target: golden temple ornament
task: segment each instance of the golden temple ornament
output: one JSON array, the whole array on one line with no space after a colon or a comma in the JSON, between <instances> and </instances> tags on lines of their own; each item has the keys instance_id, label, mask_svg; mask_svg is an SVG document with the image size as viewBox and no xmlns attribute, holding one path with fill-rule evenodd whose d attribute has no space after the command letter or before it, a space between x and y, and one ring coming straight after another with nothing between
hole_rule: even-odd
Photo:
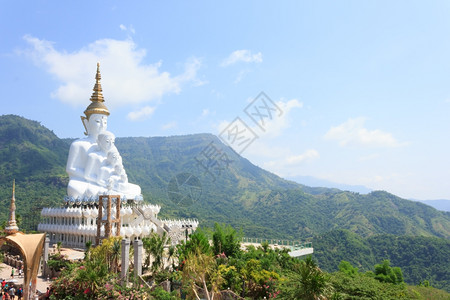
<instances>
[{"instance_id":1,"label":"golden temple ornament","mask_svg":"<svg viewBox=\"0 0 450 300\"><path fill-rule=\"evenodd\" d=\"M81 117L82 119L86 118L89 119L89 117L93 114L103 114L107 116L111 115L110 114L109 111L105 105L104 102L105 101L102 93L102 89L100 81L101 79L100 69L99 68L100 64L98 61L97 66L97 70L95 78L96 80L93 90L94 91L90 99L91 100L91 104L87 107L84 113L87 117Z\"/></svg>"}]
</instances>

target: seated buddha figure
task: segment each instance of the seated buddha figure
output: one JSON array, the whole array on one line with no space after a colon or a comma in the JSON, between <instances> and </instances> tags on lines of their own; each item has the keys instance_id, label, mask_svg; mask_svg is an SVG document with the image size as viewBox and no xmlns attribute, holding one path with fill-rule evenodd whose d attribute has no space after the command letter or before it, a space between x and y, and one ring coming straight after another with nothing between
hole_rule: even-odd
<instances>
[{"instance_id":1,"label":"seated buddha figure","mask_svg":"<svg viewBox=\"0 0 450 300\"><path fill-rule=\"evenodd\" d=\"M86 130L86 137L76 140L71 144L67 161L66 170L69 176L69 181L67 190L68 196L75 198L82 198L94 196L108 192L108 178L101 178L101 169L107 159L107 154L113 150L120 157L114 144L115 138L113 134L106 131L107 127L107 119L110 113L104 103L100 81L99 65L97 65L96 83L94 87L94 91L90 99L91 102L84 112L85 116L80 117ZM112 188L112 192L131 199L141 195L141 191L140 187L136 185L122 182L121 189Z\"/></svg>"}]
</instances>

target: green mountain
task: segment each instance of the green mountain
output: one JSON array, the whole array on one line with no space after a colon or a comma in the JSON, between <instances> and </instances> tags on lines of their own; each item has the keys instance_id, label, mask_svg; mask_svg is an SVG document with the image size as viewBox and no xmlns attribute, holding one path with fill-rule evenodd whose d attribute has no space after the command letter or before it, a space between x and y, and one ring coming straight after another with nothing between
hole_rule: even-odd
<instances>
[{"instance_id":1,"label":"green mountain","mask_svg":"<svg viewBox=\"0 0 450 300\"><path fill-rule=\"evenodd\" d=\"M424 204L399 198L386 192L378 191L365 195L326 188L312 188L283 179L254 165L225 145L216 136L209 134L197 134L181 136L143 138L116 138L116 145L120 152L130 181L141 186L145 201L162 204L161 217L197 218L204 225L210 227L215 222L227 223L236 228L241 228L246 236L277 238L302 239L337 229L347 229L364 237L376 234L417 235L450 238L450 213L442 212ZM68 179L64 170L71 139L61 139L37 122L11 115L0 116L0 198L3 205L7 206L11 197L12 179L16 178L16 194L18 213L23 216L23 228L31 229L37 224L39 208L51 205L61 205ZM189 174L197 192L187 202L179 203L179 198L190 193L193 188L185 185L176 190L181 196L174 199L175 179L188 178ZM8 211L2 210L0 217L6 221Z\"/></svg>"},{"instance_id":2,"label":"green mountain","mask_svg":"<svg viewBox=\"0 0 450 300\"><path fill-rule=\"evenodd\" d=\"M20 228L33 229L39 221L41 208L50 205L60 205L65 193L68 180L65 170L65 162L70 144L66 141L60 139L52 132L35 121L31 121L17 116L9 115L0 116L0 205L5 208L9 208L12 191L13 178L16 180L16 197L17 215L22 224ZM1 223L8 220L9 209L1 209L0 214Z\"/></svg>"},{"instance_id":3,"label":"green mountain","mask_svg":"<svg viewBox=\"0 0 450 300\"><path fill-rule=\"evenodd\" d=\"M417 285L424 280L428 280L432 286L450 291L450 240L433 237L416 236L376 235L367 238L363 238L356 234L347 230L335 230L324 234L320 235L314 237L314 255L322 269L330 272L338 270L339 263L343 260L349 261L354 266L358 267L360 271L370 271L376 263L379 263L385 259L389 259L392 266L397 266L401 267L406 283Z\"/></svg>"},{"instance_id":4,"label":"green mountain","mask_svg":"<svg viewBox=\"0 0 450 300\"><path fill-rule=\"evenodd\" d=\"M313 188L285 180L254 165L225 145L216 136L209 134L149 138L139 137L117 138L116 145L120 152L130 181L141 186L145 201L162 205L160 217L183 218L197 218L204 227L212 227L214 222L225 223L242 230L245 236L252 237L281 238L300 240L313 237L315 252L321 266L327 270L334 271L341 260L348 260L363 270L368 270L383 259L390 259L393 266L400 266L405 274L405 281L415 284L422 280L430 280L433 285L449 290L449 263L450 213L440 211L421 203L403 199L383 191L376 191L365 195L328 188ZM41 208L62 205L68 181L65 166L71 139L60 139L51 131L36 122L17 116L5 115L0 117L0 203L4 208L9 207L12 190L12 180L16 179L16 204L21 228L26 230L35 229L39 221ZM9 209L2 209L0 213L0 222L6 222Z\"/></svg>"}]
</instances>

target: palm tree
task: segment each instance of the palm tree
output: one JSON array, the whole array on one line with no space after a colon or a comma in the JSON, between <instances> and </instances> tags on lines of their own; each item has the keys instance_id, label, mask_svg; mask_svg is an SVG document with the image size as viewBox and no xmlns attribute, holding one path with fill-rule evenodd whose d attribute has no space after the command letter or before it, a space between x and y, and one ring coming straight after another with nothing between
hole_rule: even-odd
<instances>
[{"instance_id":1,"label":"palm tree","mask_svg":"<svg viewBox=\"0 0 450 300\"><path fill-rule=\"evenodd\" d=\"M90 252L92 245L92 241L89 241L85 243L85 247L86 247L84 259L87 260L91 259L90 258Z\"/></svg>"},{"instance_id":2,"label":"palm tree","mask_svg":"<svg viewBox=\"0 0 450 300\"><path fill-rule=\"evenodd\" d=\"M163 258L165 245L170 242L170 239L165 231L161 237L156 233L152 233L149 238L143 238L143 245L145 250L147 254L145 265L148 267L150 263L150 256L154 259L151 267L152 272L156 272L160 270L163 263Z\"/></svg>"},{"instance_id":3,"label":"palm tree","mask_svg":"<svg viewBox=\"0 0 450 300\"><path fill-rule=\"evenodd\" d=\"M62 243L63 242L59 241L57 243L57 250L58 254L61 254L61 249Z\"/></svg>"},{"instance_id":4,"label":"palm tree","mask_svg":"<svg viewBox=\"0 0 450 300\"><path fill-rule=\"evenodd\" d=\"M121 248L121 244L119 240L114 240L111 251L111 268L113 273L116 273L117 271L118 265L118 261L120 257Z\"/></svg>"},{"instance_id":5,"label":"palm tree","mask_svg":"<svg viewBox=\"0 0 450 300\"><path fill-rule=\"evenodd\" d=\"M289 275L289 280L285 283L286 289L284 293L287 299L301 299L310 300L325 299L324 295L328 286L326 274L322 272L314 260L309 256L297 266L295 273Z\"/></svg>"},{"instance_id":6,"label":"palm tree","mask_svg":"<svg viewBox=\"0 0 450 300\"><path fill-rule=\"evenodd\" d=\"M176 247L174 246L170 246L168 249L168 255L167 259L169 264L171 265L173 271L174 268L175 269L174 265L174 261L173 259L176 252Z\"/></svg>"},{"instance_id":7,"label":"palm tree","mask_svg":"<svg viewBox=\"0 0 450 300\"><path fill-rule=\"evenodd\" d=\"M223 279L217 271L217 264L215 258L211 255L202 253L197 250L196 253L190 253L186 259L186 263L183 269L183 282L186 282L189 286L196 299L201 299L200 296L202 290L206 299L210 300L214 299L214 296L218 291ZM210 288L208 291L208 285Z\"/></svg>"}]
</instances>

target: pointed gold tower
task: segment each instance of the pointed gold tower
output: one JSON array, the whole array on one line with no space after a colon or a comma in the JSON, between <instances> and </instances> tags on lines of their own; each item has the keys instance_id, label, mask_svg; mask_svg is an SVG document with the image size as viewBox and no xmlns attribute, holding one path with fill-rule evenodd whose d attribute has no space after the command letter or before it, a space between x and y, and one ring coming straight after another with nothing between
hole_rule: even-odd
<instances>
[{"instance_id":1,"label":"pointed gold tower","mask_svg":"<svg viewBox=\"0 0 450 300\"><path fill-rule=\"evenodd\" d=\"M95 84L93 90L94 91L90 99L91 103L86 109L83 114L85 114L87 119L89 119L90 115L95 114L103 114L108 116L110 115L109 111L105 105L104 102L105 101L102 92L101 79L100 68L99 70L100 63L97 63L96 83Z\"/></svg>"},{"instance_id":2,"label":"pointed gold tower","mask_svg":"<svg viewBox=\"0 0 450 300\"><path fill-rule=\"evenodd\" d=\"M15 204L15 178L13 181L13 189L11 202L10 207L10 211L8 224L6 228L5 229L5 233L8 235L10 235L18 232L20 230L19 229L16 223L15 214L16 207Z\"/></svg>"}]
</instances>

